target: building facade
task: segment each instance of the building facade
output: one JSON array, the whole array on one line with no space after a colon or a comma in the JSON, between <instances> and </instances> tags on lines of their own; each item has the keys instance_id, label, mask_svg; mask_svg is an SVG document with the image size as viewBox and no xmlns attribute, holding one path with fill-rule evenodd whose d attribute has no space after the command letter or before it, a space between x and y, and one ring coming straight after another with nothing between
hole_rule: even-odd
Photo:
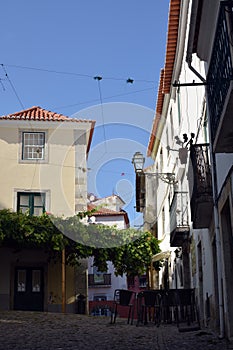
<instances>
[{"instance_id":1,"label":"building facade","mask_svg":"<svg viewBox=\"0 0 233 350\"><path fill-rule=\"evenodd\" d=\"M26 110L0 117L0 149L2 170L0 176L1 196L0 209L9 209L13 211L21 211L33 215L41 215L44 211L57 216L71 216L80 211L85 211L87 207L87 193L86 162L95 123L93 121L72 119L63 115L48 111L39 107L33 107ZM0 309L7 309L57 311L61 310L62 297L61 262L55 263L50 261L47 253L38 249L34 250L16 249L5 246L0 248L0 273L1 277L0 288ZM85 283L81 284L77 282L86 271L79 271L67 265L66 272L66 291L65 302L67 311L74 311L76 295L85 289Z\"/></svg>"},{"instance_id":2,"label":"building facade","mask_svg":"<svg viewBox=\"0 0 233 350\"><path fill-rule=\"evenodd\" d=\"M195 288L195 295L202 325L211 327L218 330L220 337L233 338L233 306L231 288L232 284L233 250L232 236L233 232L232 185L233 146L232 97L232 45L233 1L183 0L171 0L169 12L165 64L161 72L155 115L148 147L148 154L154 161L151 172L156 173L173 173L176 180L173 184L164 182L157 176L152 179L155 193L154 199L148 198L155 213L153 223L156 227L158 239L162 240L161 249L165 252L169 249L171 253L163 262L163 266L159 275L159 285L163 288ZM144 210L147 217L149 208L146 206ZM146 198L150 196L146 191Z\"/></svg>"},{"instance_id":3,"label":"building facade","mask_svg":"<svg viewBox=\"0 0 233 350\"><path fill-rule=\"evenodd\" d=\"M110 314L110 308L112 304L115 289L127 289L127 280L126 276L115 276L114 266L111 262L107 262L107 271L103 273L98 271L98 270L93 264L93 258L91 257L88 261L88 290L89 310L90 314L99 315ZM96 209L89 218L89 224L99 225L116 226L120 231L129 227L129 220L128 215L122 208L125 204L123 200L119 196L115 195L97 199L94 195L90 195L89 198L88 210Z\"/></svg>"}]
</instances>

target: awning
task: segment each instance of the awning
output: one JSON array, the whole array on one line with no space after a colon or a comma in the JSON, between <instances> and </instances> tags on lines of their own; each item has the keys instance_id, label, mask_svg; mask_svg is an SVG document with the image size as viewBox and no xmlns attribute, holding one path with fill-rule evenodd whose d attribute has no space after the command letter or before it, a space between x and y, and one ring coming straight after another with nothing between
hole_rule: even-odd
<instances>
[{"instance_id":1,"label":"awning","mask_svg":"<svg viewBox=\"0 0 233 350\"><path fill-rule=\"evenodd\" d=\"M163 251L165 252L161 252L156 254L152 257L152 262L154 262L164 259L169 258L171 253L170 251Z\"/></svg>"}]
</instances>

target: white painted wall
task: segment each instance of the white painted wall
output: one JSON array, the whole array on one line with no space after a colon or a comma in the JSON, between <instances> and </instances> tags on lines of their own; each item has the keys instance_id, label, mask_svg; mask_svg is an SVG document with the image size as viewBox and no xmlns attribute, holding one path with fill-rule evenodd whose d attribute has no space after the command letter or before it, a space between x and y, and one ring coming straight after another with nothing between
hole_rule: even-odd
<instances>
[{"instance_id":1,"label":"white painted wall","mask_svg":"<svg viewBox=\"0 0 233 350\"><path fill-rule=\"evenodd\" d=\"M115 289L127 289L127 280L126 275L120 276L115 276L113 263L108 262L108 269L106 273L111 273L111 287L100 287L88 288L88 300L92 301L96 295L102 295L107 297L107 300L113 300L114 293ZM124 215L101 215L99 214L95 216L94 213L93 214L95 217L95 224L101 224L109 226L117 226L118 229L125 229L126 225ZM107 206L106 203L106 198L100 199L92 204L97 205L102 205L102 207L119 212L121 208L124 203L118 196L112 195L114 196L107 197ZM91 274L93 273L93 257L88 259L88 273Z\"/></svg>"}]
</instances>

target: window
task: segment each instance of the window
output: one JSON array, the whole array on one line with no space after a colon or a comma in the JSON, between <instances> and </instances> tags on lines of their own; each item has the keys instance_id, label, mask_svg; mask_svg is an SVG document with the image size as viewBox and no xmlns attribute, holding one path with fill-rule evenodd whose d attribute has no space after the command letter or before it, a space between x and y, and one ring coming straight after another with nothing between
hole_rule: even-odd
<instances>
[{"instance_id":1,"label":"window","mask_svg":"<svg viewBox=\"0 0 233 350\"><path fill-rule=\"evenodd\" d=\"M147 277L145 276L140 276L139 279L139 287L142 288L147 287Z\"/></svg>"},{"instance_id":2,"label":"window","mask_svg":"<svg viewBox=\"0 0 233 350\"><path fill-rule=\"evenodd\" d=\"M104 283L104 273L97 270L99 269L95 266L93 266L94 282L95 283L102 283L100 284Z\"/></svg>"},{"instance_id":3,"label":"window","mask_svg":"<svg viewBox=\"0 0 233 350\"><path fill-rule=\"evenodd\" d=\"M42 215L43 212L45 212L45 193L30 193L18 192L17 195L17 211L22 211L23 213L27 212L31 215L35 215L38 216Z\"/></svg>"},{"instance_id":4,"label":"window","mask_svg":"<svg viewBox=\"0 0 233 350\"><path fill-rule=\"evenodd\" d=\"M40 292L41 288L41 270L32 270L32 292Z\"/></svg>"},{"instance_id":5,"label":"window","mask_svg":"<svg viewBox=\"0 0 233 350\"><path fill-rule=\"evenodd\" d=\"M44 160L45 156L45 133L43 132L23 132L22 135L22 159L25 160Z\"/></svg>"},{"instance_id":6,"label":"window","mask_svg":"<svg viewBox=\"0 0 233 350\"><path fill-rule=\"evenodd\" d=\"M25 292L26 290L26 270L18 270L17 277L17 291L20 292Z\"/></svg>"}]
</instances>

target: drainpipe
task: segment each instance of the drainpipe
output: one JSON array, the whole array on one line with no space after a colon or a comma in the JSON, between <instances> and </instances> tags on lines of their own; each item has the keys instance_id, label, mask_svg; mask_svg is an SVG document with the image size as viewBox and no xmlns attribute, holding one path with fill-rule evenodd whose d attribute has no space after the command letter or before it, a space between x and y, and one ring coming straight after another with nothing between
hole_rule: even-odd
<instances>
[{"instance_id":1,"label":"drainpipe","mask_svg":"<svg viewBox=\"0 0 233 350\"><path fill-rule=\"evenodd\" d=\"M192 65L192 53L190 52L187 53L186 61L190 70L204 83L206 83L206 79L203 77L201 75Z\"/></svg>"},{"instance_id":2,"label":"drainpipe","mask_svg":"<svg viewBox=\"0 0 233 350\"><path fill-rule=\"evenodd\" d=\"M220 330L219 338L222 339L224 336L224 318L223 301L222 278L222 263L221 242L220 233L219 216L217 203L218 191L217 182L216 159L215 153L213 152L212 143L210 143L210 156L212 167L212 180L214 208L214 214L215 232L216 244L217 266L218 286L219 308Z\"/></svg>"}]
</instances>

